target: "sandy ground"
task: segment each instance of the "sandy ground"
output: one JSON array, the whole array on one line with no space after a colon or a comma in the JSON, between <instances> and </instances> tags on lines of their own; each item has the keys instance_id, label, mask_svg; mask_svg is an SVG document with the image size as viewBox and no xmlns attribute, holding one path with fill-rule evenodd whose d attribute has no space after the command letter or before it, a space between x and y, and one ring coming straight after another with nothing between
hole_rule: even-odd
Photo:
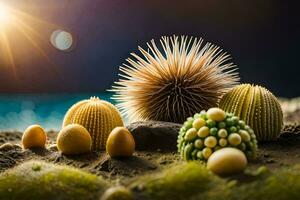
<instances>
[{"instance_id":1,"label":"sandy ground","mask_svg":"<svg viewBox=\"0 0 300 200\"><path fill-rule=\"evenodd\" d=\"M180 158L178 152L163 152L159 150L150 152L140 151L135 152L134 156L130 158L118 159L112 159L104 152L95 152L88 154L76 156L65 156L58 152L54 144L57 134L55 131L48 132L48 140L47 149L23 150L19 145L22 134L21 132L12 131L10 132L0 132L0 145L8 142L14 145L1 149L0 150L0 172L5 170L25 161L33 159L46 161L54 163L65 164L77 167L98 175L101 175L107 178L125 183L138 176L143 174L161 169L175 162L180 162ZM255 169L260 166L265 165L271 169L275 169L284 166L292 165L296 163L300 163L300 134L297 134L300 130L299 126L294 126L286 126L285 130L281 137L277 141L270 143L263 143L259 144L258 156L256 160L249 163L249 168ZM297 108L293 111L285 112L285 123L300 122L300 109Z\"/></svg>"}]
</instances>

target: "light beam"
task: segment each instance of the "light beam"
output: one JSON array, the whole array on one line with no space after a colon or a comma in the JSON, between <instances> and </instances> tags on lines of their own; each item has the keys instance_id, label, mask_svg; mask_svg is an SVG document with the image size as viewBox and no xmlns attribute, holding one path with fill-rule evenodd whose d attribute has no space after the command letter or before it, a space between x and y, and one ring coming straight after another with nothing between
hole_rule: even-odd
<instances>
[{"instance_id":1,"label":"light beam","mask_svg":"<svg viewBox=\"0 0 300 200\"><path fill-rule=\"evenodd\" d=\"M0 27L1 29L10 22L12 17L11 15L10 8L4 4L0 4Z\"/></svg>"}]
</instances>

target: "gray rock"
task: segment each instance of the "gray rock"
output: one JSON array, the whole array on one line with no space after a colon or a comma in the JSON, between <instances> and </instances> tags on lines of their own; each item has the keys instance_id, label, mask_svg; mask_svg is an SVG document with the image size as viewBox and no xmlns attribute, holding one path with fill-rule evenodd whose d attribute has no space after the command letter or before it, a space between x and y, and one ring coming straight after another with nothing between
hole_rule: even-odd
<instances>
[{"instance_id":1,"label":"gray rock","mask_svg":"<svg viewBox=\"0 0 300 200\"><path fill-rule=\"evenodd\" d=\"M136 150L152 150L157 151L155 150L159 149L163 151L176 151L177 149L177 139L179 131L182 125L180 124L168 122L156 121L138 121L140 122L135 122L127 126L127 128L132 134L135 140L136 144Z\"/></svg>"}]
</instances>

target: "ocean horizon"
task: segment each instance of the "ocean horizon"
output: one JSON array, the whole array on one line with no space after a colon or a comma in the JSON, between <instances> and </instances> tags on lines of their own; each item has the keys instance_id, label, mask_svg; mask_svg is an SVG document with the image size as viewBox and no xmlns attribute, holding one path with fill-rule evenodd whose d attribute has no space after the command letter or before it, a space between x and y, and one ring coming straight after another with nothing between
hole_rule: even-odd
<instances>
[{"instance_id":1,"label":"ocean horizon","mask_svg":"<svg viewBox=\"0 0 300 200\"><path fill-rule=\"evenodd\" d=\"M109 101L114 104L115 102L109 98L113 95L111 92L102 92L98 93L85 93L63 94L0 94L0 131L9 131L14 130L19 131L23 131L29 126L33 124L38 124L48 131L49 130L60 130L62 124L63 118L67 110L75 103L81 100L90 98L92 96L96 96L103 100Z\"/></svg>"}]
</instances>

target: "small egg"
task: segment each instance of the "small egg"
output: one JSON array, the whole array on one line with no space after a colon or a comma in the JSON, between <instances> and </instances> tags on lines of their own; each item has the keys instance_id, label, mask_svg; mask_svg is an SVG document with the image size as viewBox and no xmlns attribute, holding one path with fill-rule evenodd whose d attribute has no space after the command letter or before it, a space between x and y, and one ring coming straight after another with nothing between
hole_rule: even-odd
<instances>
[{"instance_id":1,"label":"small egg","mask_svg":"<svg viewBox=\"0 0 300 200\"><path fill-rule=\"evenodd\" d=\"M215 121L219 122L224 120L226 116L226 114L222 109L218 108L210 108L207 112L207 117L212 120Z\"/></svg>"},{"instance_id":2,"label":"small egg","mask_svg":"<svg viewBox=\"0 0 300 200\"><path fill-rule=\"evenodd\" d=\"M229 175L239 173L243 171L246 168L247 164L247 159L244 153L238 149L227 147L228 148L223 148L219 150L214 152L209 158L207 162L207 168L216 174L223 176L224 175Z\"/></svg>"},{"instance_id":3,"label":"small egg","mask_svg":"<svg viewBox=\"0 0 300 200\"><path fill-rule=\"evenodd\" d=\"M202 127L198 130L197 134L200 138L204 138L209 135L210 131L210 130L207 126L203 126L205 127Z\"/></svg>"},{"instance_id":4,"label":"small egg","mask_svg":"<svg viewBox=\"0 0 300 200\"><path fill-rule=\"evenodd\" d=\"M225 147L227 144L228 143L226 139L224 138L219 139L219 142L218 142L221 147Z\"/></svg>"},{"instance_id":5,"label":"small egg","mask_svg":"<svg viewBox=\"0 0 300 200\"><path fill-rule=\"evenodd\" d=\"M198 139L196 140L195 140L194 144L195 148L200 149L202 149L203 145L203 140L202 139Z\"/></svg>"},{"instance_id":6,"label":"small egg","mask_svg":"<svg viewBox=\"0 0 300 200\"><path fill-rule=\"evenodd\" d=\"M241 130L240 129L239 134L241 137L243 142L249 142L251 139L250 135L247 131L243 130Z\"/></svg>"},{"instance_id":7,"label":"small egg","mask_svg":"<svg viewBox=\"0 0 300 200\"><path fill-rule=\"evenodd\" d=\"M206 138L205 137L204 144L205 146L211 148L215 147L217 144L217 140L214 136L210 136Z\"/></svg>"},{"instance_id":8,"label":"small egg","mask_svg":"<svg viewBox=\"0 0 300 200\"><path fill-rule=\"evenodd\" d=\"M46 141L47 139L47 135L43 128L39 125L31 125L25 130L22 136L22 145L24 149L37 148L45 148Z\"/></svg>"},{"instance_id":9,"label":"small egg","mask_svg":"<svg viewBox=\"0 0 300 200\"><path fill-rule=\"evenodd\" d=\"M206 122L205 120L201 118L198 118L194 120L193 124L193 128L199 129L204 126L205 126Z\"/></svg>"},{"instance_id":10,"label":"small egg","mask_svg":"<svg viewBox=\"0 0 300 200\"><path fill-rule=\"evenodd\" d=\"M59 133L57 139L57 146L58 150L67 155L73 155L86 153L91 151L92 145L92 139L89 132L88 133L87 129L80 125L76 124L71 124L69 125L64 127Z\"/></svg>"},{"instance_id":11,"label":"small egg","mask_svg":"<svg viewBox=\"0 0 300 200\"><path fill-rule=\"evenodd\" d=\"M191 128L186 132L185 136L185 140L187 141L191 141L194 140L197 136L197 130L195 128Z\"/></svg>"},{"instance_id":12,"label":"small egg","mask_svg":"<svg viewBox=\"0 0 300 200\"><path fill-rule=\"evenodd\" d=\"M198 151L196 156L197 156L198 159L203 160L204 157L202 151Z\"/></svg>"},{"instance_id":13,"label":"small egg","mask_svg":"<svg viewBox=\"0 0 300 200\"><path fill-rule=\"evenodd\" d=\"M202 151L202 153L203 157L207 160L212 154L212 149L208 147L205 147Z\"/></svg>"},{"instance_id":14,"label":"small egg","mask_svg":"<svg viewBox=\"0 0 300 200\"><path fill-rule=\"evenodd\" d=\"M115 127L117 128L113 129L109 136L107 140L106 146L106 150L108 154L112 157L127 157L132 156L135 150L135 141L132 135L126 128L122 127Z\"/></svg>"},{"instance_id":15,"label":"small egg","mask_svg":"<svg viewBox=\"0 0 300 200\"><path fill-rule=\"evenodd\" d=\"M218 136L221 138L226 138L228 134L226 129L220 129L218 132Z\"/></svg>"},{"instance_id":16,"label":"small egg","mask_svg":"<svg viewBox=\"0 0 300 200\"><path fill-rule=\"evenodd\" d=\"M231 145L236 146L240 144L242 140L240 135L236 133L233 133L228 136L228 141Z\"/></svg>"}]
</instances>

